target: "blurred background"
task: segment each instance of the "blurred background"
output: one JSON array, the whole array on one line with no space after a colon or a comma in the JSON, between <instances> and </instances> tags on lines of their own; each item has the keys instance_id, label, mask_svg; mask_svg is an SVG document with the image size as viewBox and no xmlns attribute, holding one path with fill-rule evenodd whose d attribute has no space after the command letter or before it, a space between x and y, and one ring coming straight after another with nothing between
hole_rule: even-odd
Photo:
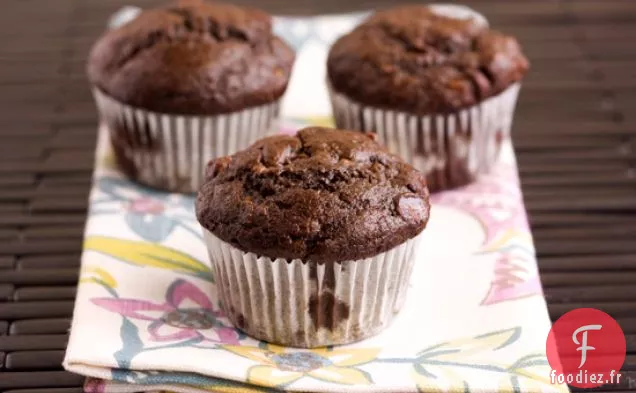
<instances>
[{"instance_id":1,"label":"blurred background","mask_svg":"<svg viewBox=\"0 0 636 393\"><path fill-rule=\"evenodd\" d=\"M538 252L542 277L553 320L574 307L591 306L601 308L619 320L627 336L628 356L624 374L636 378L636 166L636 0L468 0L464 2L487 16L493 27L518 37L532 63L532 69L524 84L513 130L525 198ZM93 160L97 117L84 72L86 54L113 12L132 2L121 0L3 0L0 16L0 391L42 392L24 389L60 388L55 393L80 392L81 378L59 371L72 309ZM380 0L234 0L238 4L258 6L274 14L309 15L366 10L395 4ZM612 389L636 389L626 378ZM147 7L164 2L140 0L131 5Z\"/></svg>"}]
</instances>

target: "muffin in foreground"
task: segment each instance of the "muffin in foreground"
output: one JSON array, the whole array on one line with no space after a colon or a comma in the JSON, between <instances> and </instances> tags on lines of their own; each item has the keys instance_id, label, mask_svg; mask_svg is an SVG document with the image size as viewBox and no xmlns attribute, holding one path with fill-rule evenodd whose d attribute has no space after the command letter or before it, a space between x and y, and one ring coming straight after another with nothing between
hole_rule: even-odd
<instances>
[{"instance_id":1,"label":"muffin in foreground","mask_svg":"<svg viewBox=\"0 0 636 393\"><path fill-rule=\"evenodd\" d=\"M210 163L206 180L198 194L196 212L214 268L224 311L235 325L255 338L278 344L299 347L315 347L353 342L376 334L386 327L402 306L419 242L429 216L428 192L424 175L375 142L371 135L357 132L320 128L305 128L294 136L282 135L265 138L233 156L220 158Z\"/></svg>"},{"instance_id":2,"label":"muffin in foreground","mask_svg":"<svg viewBox=\"0 0 636 393\"><path fill-rule=\"evenodd\" d=\"M177 192L196 192L204 177L205 165L210 159L234 153L269 133L276 127L280 99L286 89L294 59L294 53L287 44L273 34L271 16L259 10L220 3L208 3L201 1L183 1L171 6L144 11L131 21L104 34L93 47L88 62L88 73L101 116L107 125L118 164L129 177L145 185Z\"/></svg>"},{"instance_id":3,"label":"muffin in foreground","mask_svg":"<svg viewBox=\"0 0 636 393\"><path fill-rule=\"evenodd\" d=\"M327 66L328 80L337 127L377 133L381 142L426 174L429 188L432 192L464 185L472 181L481 173L488 172L497 159L502 141L508 137L520 84L529 67L528 62L515 39L490 29L483 17L476 13L458 12L454 18L452 8L444 9L416 5L399 7L375 13L350 33L340 38L330 50Z\"/></svg>"}]
</instances>

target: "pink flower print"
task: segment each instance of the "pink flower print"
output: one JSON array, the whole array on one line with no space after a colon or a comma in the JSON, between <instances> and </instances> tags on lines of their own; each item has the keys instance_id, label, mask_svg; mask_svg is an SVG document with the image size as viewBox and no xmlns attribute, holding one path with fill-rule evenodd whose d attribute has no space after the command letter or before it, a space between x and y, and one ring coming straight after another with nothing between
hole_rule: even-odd
<instances>
[{"instance_id":1,"label":"pink flower print","mask_svg":"<svg viewBox=\"0 0 636 393\"><path fill-rule=\"evenodd\" d=\"M162 202L152 198L146 197L141 197L133 200L128 204L127 209L130 211L141 214L160 214L164 212L165 208L164 204Z\"/></svg>"},{"instance_id":2,"label":"pink flower print","mask_svg":"<svg viewBox=\"0 0 636 393\"><path fill-rule=\"evenodd\" d=\"M431 199L433 203L463 210L479 220L484 228L486 236L484 246L488 246L503 232L513 230L524 232L529 232L528 222L523 203L521 191L518 185L516 174L501 167L493 173L482 177L476 182L460 189L448 191L432 195Z\"/></svg>"},{"instance_id":3,"label":"pink flower print","mask_svg":"<svg viewBox=\"0 0 636 393\"><path fill-rule=\"evenodd\" d=\"M88 378L85 380L84 387L84 392L87 393L104 393L106 384L104 380L99 379L95 378Z\"/></svg>"},{"instance_id":4,"label":"pink flower print","mask_svg":"<svg viewBox=\"0 0 636 393\"><path fill-rule=\"evenodd\" d=\"M482 302L482 305L489 305L511 300L542 294L542 289L537 269L533 259L528 257L521 253L517 253L513 251L506 251L497 256L497 260L495 264L494 275L490 288L486 296Z\"/></svg>"},{"instance_id":5,"label":"pink flower print","mask_svg":"<svg viewBox=\"0 0 636 393\"><path fill-rule=\"evenodd\" d=\"M290 135L292 136L296 134L298 130L298 129L290 127L283 127L280 131L280 133L286 135Z\"/></svg>"},{"instance_id":6,"label":"pink flower print","mask_svg":"<svg viewBox=\"0 0 636 393\"><path fill-rule=\"evenodd\" d=\"M133 320L148 321L147 330L150 340L160 342L181 342L193 340L204 343L239 344L240 334L229 324L221 311L214 309L213 305L205 293L191 283L181 279L174 282L167 290L165 303L159 304L144 300L116 298L100 298L92 299L93 304Z\"/></svg>"}]
</instances>

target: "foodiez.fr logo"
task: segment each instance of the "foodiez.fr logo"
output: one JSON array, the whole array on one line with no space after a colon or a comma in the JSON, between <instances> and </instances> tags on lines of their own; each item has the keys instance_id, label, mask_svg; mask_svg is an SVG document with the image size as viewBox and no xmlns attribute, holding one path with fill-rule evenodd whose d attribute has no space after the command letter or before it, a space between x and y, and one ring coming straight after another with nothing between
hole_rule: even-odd
<instances>
[{"instance_id":1,"label":"foodiez.fr logo","mask_svg":"<svg viewBox=\"0 0 636 393\"><path fill-rule=\"evenodd\" d=\"M546 351L549 363L552 369L550 379L553 384L562 383L581 388L592 388L607 384L619 384L622 376L619 372L626 358L626 343L624 334L618 323L609 315L599 310L590 308L583 308L571 311L565 314L554 323L548 336Z\"/></svg>"}]
</instances>

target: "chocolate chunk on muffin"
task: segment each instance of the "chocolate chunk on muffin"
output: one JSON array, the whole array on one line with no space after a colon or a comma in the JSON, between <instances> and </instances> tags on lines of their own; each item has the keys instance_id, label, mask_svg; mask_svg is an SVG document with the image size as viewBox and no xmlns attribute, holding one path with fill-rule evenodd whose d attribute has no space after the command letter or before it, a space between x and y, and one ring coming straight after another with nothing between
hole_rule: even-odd
<instances>
[{"instance_id":1,"label":"chocolate chunk on muffin","mask_svg":"<svg viewBox=\"0 0 636 393\"><path fill-rule=\"evenodd\" d=\"M88 75L93 86L99 108L110 129L114 147L120 162L132 162L134 169L126 172L144 184L175 191L195 192L203 178L203 169L208 159L233 153L272 131L276 124L279 102L288 84L294 59L293 50L273 33L271 17L261 10L214 2L189 1L142 12L136 18L120 27L105 33L93 47L88 62Z\"/></svg>"},{"instance_id":2,"label":"chocolate chunk on muffin","mask_svg":"<svg viewBox=\"0 0 636 393\"><path fill-rule=\"evenodd\" d=\"M375 334L386 326L403 301L420 234L428 221L430 207L425 179L422 174L374 141L371 135L350 131L306 127L294 136L276 136L263 139L235 155L210 162L206 180L198 194L196 206L197 217L203 228L223 302L232 320L253 337L280 344L305 347L347 343ZM265 316L276 301L282 303L275 307L286 315ZM383 302L383 307L377 307L375 301Z\"/></svg>"},{"instance_id":3,"label":"chocolate chunk on muffin","mask_svg":"<svg viewBox=\"0 0 636 393\"><path fill-rule=\"evenodd\" d=\"M428 175L429 187L434 191L463 185L490 169L497 157L501 140L508 135L520 82L528 70L528 62L516 40L512 37L491 29L476 12L473 19L464 14L453 17L451 12L440 13L433 7L411 5L377 12L350 33L342 37L333 45L328 56L327 69L336 122L339 127L376 132L391 151L399 154Z\"/></svg>"}]
</instances>

